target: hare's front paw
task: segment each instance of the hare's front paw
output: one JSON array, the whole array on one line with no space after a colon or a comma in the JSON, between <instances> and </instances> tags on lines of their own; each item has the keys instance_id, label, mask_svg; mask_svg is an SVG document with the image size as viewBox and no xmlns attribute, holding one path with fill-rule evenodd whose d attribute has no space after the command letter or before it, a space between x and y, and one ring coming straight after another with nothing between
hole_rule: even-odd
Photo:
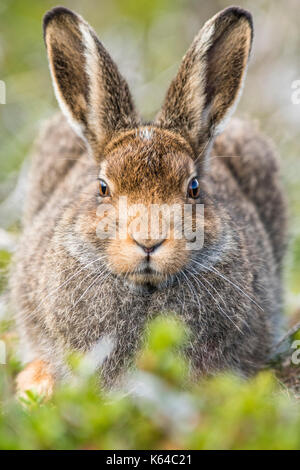
<instances>
[{"instance_id":1,"label":"hare's front paw","mask_svg":"<svg viewBox=\"0 0 300 470\"><path fill-rule=\"evenodd\" d=\"M16 381L17 395L22 398L26 398L26 391L30 390L42 396L46 400L50 399L53 393L54 387L54 379L49 366L47 363L41 360L35 360L29 364L23 371L18 374Z\"/></svg>"}]
</instances>

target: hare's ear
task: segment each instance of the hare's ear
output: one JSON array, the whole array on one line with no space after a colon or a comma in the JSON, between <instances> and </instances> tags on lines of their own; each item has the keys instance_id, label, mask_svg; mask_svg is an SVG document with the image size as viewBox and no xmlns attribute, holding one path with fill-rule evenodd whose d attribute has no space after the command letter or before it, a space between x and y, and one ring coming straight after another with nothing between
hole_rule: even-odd
<instances>
[{"instance_id":1,"label":"hare's ear","mask_svg":"<svg viewBox=\"0 0 300 470\"><path fill-rule=\"evenodd\" d=\"M55 93L61 108L71 124L80 135L85 138L95 152L99 150L111 136L115 132L137 126L137 118L132 99L127 84L119 72L115 64L89 25L78 15L63 7L57 7L47 13L44 18L44 35Z\"/></svg>"},{"instance_id":2,"label":"hare's ear","mask_svg":"<svg viewBox=\"0 0 300 470\"><path fill-rule=\"evenodd\" d=\"M220 131L225 120L233 111L238 101L244 80L251 47L253 32L251 13L236 7L231 7L224 10L207 22L197 36L186 54L176 77L171 84L166 96L164 104L156 119L156 123L163 127L176 130L184 134L191 142L198 154L206 148L214 135Z\"/></svg>"}]
</instances>

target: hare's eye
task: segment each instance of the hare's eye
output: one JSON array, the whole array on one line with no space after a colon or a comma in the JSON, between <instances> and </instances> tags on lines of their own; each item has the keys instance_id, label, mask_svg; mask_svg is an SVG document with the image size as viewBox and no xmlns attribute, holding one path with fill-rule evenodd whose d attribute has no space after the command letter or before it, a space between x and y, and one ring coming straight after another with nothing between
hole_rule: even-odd
<instances>
[{"instance_id":1,"label":"hare's eye","mask_svg":"<svg viewBox=\"0 0 300 470\"><path fill-rule=\"evenodd\" d=\"M99 182L99 193L101 197L105 197L109 195L109 189L107 184L104 180L100 179Z\"/></svg>"},{"instance_id":2,"label":"hare's eye","mask_svg":"<svg viewBox=\"0 0 300 470\"><path fill-rule=\"evenodd\" d=\"M190 182L188 186L188 197L191 198L195 199L199 197L200 189L200 187L199 182L197 178L193 178Z\"/></svg>"}]
</instances>

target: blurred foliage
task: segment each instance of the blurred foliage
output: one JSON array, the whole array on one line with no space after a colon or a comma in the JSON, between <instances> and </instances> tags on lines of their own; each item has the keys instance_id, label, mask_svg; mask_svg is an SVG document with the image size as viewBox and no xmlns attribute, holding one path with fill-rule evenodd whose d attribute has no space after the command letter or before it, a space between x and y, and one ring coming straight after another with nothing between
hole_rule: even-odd
<instances>
[{"instance_id":1,"label":"blurred foliage","mask_svg":"<svg viewBox=\"0 0 300 470\"><path fill-rule=\"evenodd\" d=\"M187 365L177 351L184 340L183 327L171 317L157 319L150 324L146 342L139 356L138 369L129 375L130 393L125 390L116 392L99 392L94 375L88 375L78 360L74 372L74 382L59 388L50 402L44 404L41 397L29 391L26 399L19 403L13 398L13 386L11 378L18 368L13 356L0 377L0 449L300 449L300 410L295 401L279 390L277 382L271 372L264 372L248 382L233 376L221 376L186 387Z\"/></svg>"},{"instance_id":2,"label":"blurred foliage","mask_svg":"<svg viewBox=\"0 0 300 470\"><path fill-rule=\"evenodd\" d=\"M280 386L271 372L263 373L247 383L235 377L220 377L202 382L187 391L184 386L187 376L187 366L176 352L176 345L184 340L184 331L174 322L154 323L150 329L147 345L138 358L138 377L156 390L151 399L143 397L111 395L96 391L93 377L81 377L76 386L59 389L52 402L46 405L40 403L40 399L30 393L26 409L16 403L13 397L13 379L20 366L13 353L16 348L16 339L13 334L11 320L3 319L6 312L4 298L0 295L0 336L10 345L9 364L0 368L0 448L32 448L37 449L66 448L234 448L300 448L300 428L299 407ZM17 230L26 187L26 165L30 148L42 121L52 114L57 107L53 94L42 36L41 24L44 13L58 3L50 0L0 0L0 80L5 81L7 94L5 106L0 104L0 226L0 293L6 288L6 274L15 241L13 234ZM254 17L255 35L252 59L244 92L238 112L257 121L264 132L273 139L282 157L282 172L290 208L290 248L286 263L286 314L300 317L300 158L299 120L300 106L292 103L292 82L300 79L299 0L276 2L269 0L238 0L240 5L252 11ZM205 2L197 0L86 0L69 0L60 2L83 15L92 25L128 80L139 108L146 119L151 118L159 108L168 85L176 71L182 56L203 22L221 9L232 4L230 0L214 0Z\"/></svg>"}]
</instances>

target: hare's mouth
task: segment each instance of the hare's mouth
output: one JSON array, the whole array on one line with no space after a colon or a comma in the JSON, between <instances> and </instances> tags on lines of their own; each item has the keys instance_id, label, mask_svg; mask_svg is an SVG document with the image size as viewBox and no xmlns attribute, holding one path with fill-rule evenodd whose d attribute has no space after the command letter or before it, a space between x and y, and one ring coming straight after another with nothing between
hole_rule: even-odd
<instances>
[{"instance_id":1,"label":"hare's mouth","mask_svg":"<svg viewBox=\"0 0 300 470\"><path fill-rule=\"evenodd\" d=\"M126 283L134 290L140 292L152 292L165 286L168 279L166 275L155 270L150 266L145 266L145 267L134 272L127 274L125 278Z\"/></svg>"}]
</instances>

